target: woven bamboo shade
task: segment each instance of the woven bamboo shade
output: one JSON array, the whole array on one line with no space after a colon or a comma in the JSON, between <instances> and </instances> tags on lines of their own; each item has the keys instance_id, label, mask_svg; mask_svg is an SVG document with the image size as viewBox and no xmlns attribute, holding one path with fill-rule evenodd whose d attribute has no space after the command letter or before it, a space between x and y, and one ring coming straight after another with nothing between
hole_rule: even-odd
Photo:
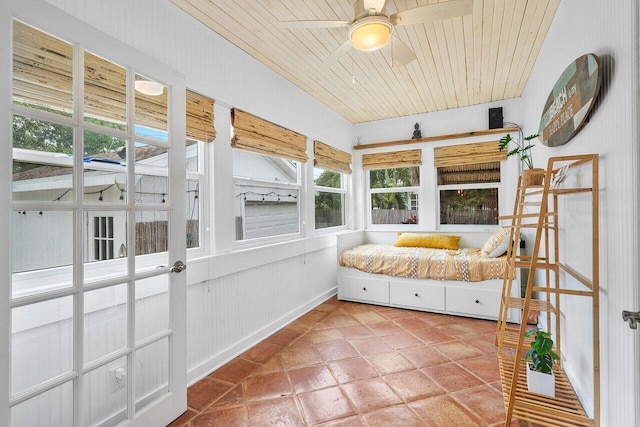
<instances>
[{"instance_id":1,"label":"woven bamboo shade","mask_svg":"<svg viewBox=\"0 0 640 427\"><path fill-rule=\"evenodd\" d=\"M483 183L500 182L500 162L483 163L442 167L437 167L438 175L438 185L448 185L474 183Z\"/></svg>"},{"instance_id":2,"label":"woven bamboo shade","mask_svg":"<svg viewBox=\"0 0 640 427\"><path fill-rule=\"evenodd\" d=\"M279 126L237 109L232 109L232 124L234 128L234 136L231 142L232 147L255 152L262 154L279 157L302 162L306 162L308 158L306 154L306 144L307 140L306 136Z\"/></svg>"},{"instance_id":3,"label":"woven bamboo shade","mask_svg":"<svg viewBox=\"0 0 640 427\"><path fill-rule=\"evenodd\" d=\"M186 94L186 119L187 137L200 141L211 142L216 138L216 130L214 126L214 101L209 98L191 91L187 89Z\"/></svg>"},{"instance_id":4,"label":"woven bamboo shade","mask_svg":"<svg viewBox=\"0 0 640 427\"><path fill-rule=\"evenodd\" d=\"M351 163L351 154L345 152L318 141L314 141L314 166L330 171L351 174L352 172L350 165Z\"/></svg>"},{"instance_id":5,"label":"woven bamboo shade","mask_svg":"<svg viewBox=\"0 0 640 427\"><path fill-rule=\"evenodd\" d=\"M369 154L364 154L362 160L362 166L364 170L393 168L418 166L422 164L420 148L415 150L399 151Z\"/></svg>"},{"instance_id":6,"label":"woven bamboo shade","mask_svg":"<svg viewBox=\"0 0 640 427\"><path fill-rule=\"evenodd\" d=\"M491 142L477 143L440 147L434 148L434 154L435 158L434 162L436 167L456 166L481 163L498 162L506 159L506 152L498 149L499 141L489 141Z\"/></svg>"},{"instance_id":7,"label":"woven bamboo shade","mask_svg":"<svg viewBox=\"0 0 640 427\"><path fill-rule=\"evenodd\" d=\"M73 113L73 46L56 38L18 21L14 21L13 50L13 92L15 101L52 109L68 114ZM127 72L125 68L89 52L84 53L84 116L109 121L122 125L126 124L126 94ZM187 90L187 137L202 141L212 142L216 134L213 124L213 100ZM167 130L167 90L161 96L148 96L136 92L136 123L145 126L157 129Z\"/></svg>"}]
</instances>

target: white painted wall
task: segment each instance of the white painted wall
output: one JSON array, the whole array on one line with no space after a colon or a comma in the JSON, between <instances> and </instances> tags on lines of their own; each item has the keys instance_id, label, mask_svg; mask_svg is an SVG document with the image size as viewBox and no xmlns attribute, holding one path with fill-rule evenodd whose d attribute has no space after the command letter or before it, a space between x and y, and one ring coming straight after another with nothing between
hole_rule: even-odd
<instances>
[{"instance_id":1,"label":"white painted wall","mask_svg":"<svg viewBox=\"0 0 640 427\"><path fill-rule=\"evenodd\" d=\"M603 88L590 120L578 134L564 146L551 148L539 144L535 149L535 165L545 167L547 157L569 154L600 153L600 306L602 426L640 426L638 379L639 372L638 331L631 331L621 318L621 310L640 310L640 297L638 265L638 186L639 180L638 119L638 45L638 2L634 0L607 2L596 0L565 0L561 3L523 95L523 112L525 132L535 132L547 97L555 82L570 62L589 51L599 56L604 70ZM567 323L565 355L572 380L580 393L588 397L592 392L590 388L591 368L589 362L589 324L590 308L577 301L566 306L563 315ZM584 252L584 239L567 238L565 253L580 254ZM566 208L565 216L572 219L565 226L584 219L585 211L579 206ZM575 231L567 236L578 236Z\"/></svg>"}]
</instances>

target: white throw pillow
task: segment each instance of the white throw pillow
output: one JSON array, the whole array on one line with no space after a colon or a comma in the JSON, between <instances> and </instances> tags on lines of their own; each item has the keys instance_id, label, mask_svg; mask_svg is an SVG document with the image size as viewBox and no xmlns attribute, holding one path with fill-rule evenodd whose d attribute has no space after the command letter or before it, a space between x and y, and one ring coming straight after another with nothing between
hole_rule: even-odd
<instances>
[{"instance_id":1,"label":"white throw pillow","mask_svg":"<svg viewBox=\"0 0 640 427\"><path fill-rule=\"evenodd\" d=\"M509 238L508 240L509 232L502 227L500 227L489 237L481 249L483 253L487 254L487 256L493 258L498 257L502 255L507 251Z\"/></svg>"}]
</instances>

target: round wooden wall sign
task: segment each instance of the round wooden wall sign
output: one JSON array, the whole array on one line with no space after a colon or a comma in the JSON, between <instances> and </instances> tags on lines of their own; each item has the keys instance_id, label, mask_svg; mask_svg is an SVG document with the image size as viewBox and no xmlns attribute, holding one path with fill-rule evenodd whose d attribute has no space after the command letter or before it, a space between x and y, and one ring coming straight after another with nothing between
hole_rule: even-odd
<instances>
[{"instance_id":1,"label":"round wooden wall sign","mask_svg":"<svg viewBox=\"0 0 640 427\"><path fill-rule=\"evenodd\" d=\"M598 57L591 53L579 57L567 67L555 84L545 104L539 126L539 137L544 145L555 147L567 143L579 130L584 123L593 105L599 91L602 72Z\"/></svg>"}]
</instances>

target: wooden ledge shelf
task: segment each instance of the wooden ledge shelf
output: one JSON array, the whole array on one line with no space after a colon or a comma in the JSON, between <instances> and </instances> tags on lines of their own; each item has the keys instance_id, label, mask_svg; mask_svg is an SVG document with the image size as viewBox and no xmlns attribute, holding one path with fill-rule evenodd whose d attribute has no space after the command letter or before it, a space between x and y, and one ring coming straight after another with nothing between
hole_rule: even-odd
<instances>
[{"instance_id":1,"label":"wooden ledge shelf","mask_svg":"<svg viewBox=\"0 0 640 427\"><path fill-rule=\"evenodd\" d=\"M502 134L512 132L518 132L519 128L515 127L510 127L466 132L453 134L425 137L417 139L413 139L390 141L355 145L354 149L358 150L365 149L385 147L413 144L426 142L430 142L447 140L464 138L476 136L482 136L496 134Z\"/></svg>"}]
</instances>

